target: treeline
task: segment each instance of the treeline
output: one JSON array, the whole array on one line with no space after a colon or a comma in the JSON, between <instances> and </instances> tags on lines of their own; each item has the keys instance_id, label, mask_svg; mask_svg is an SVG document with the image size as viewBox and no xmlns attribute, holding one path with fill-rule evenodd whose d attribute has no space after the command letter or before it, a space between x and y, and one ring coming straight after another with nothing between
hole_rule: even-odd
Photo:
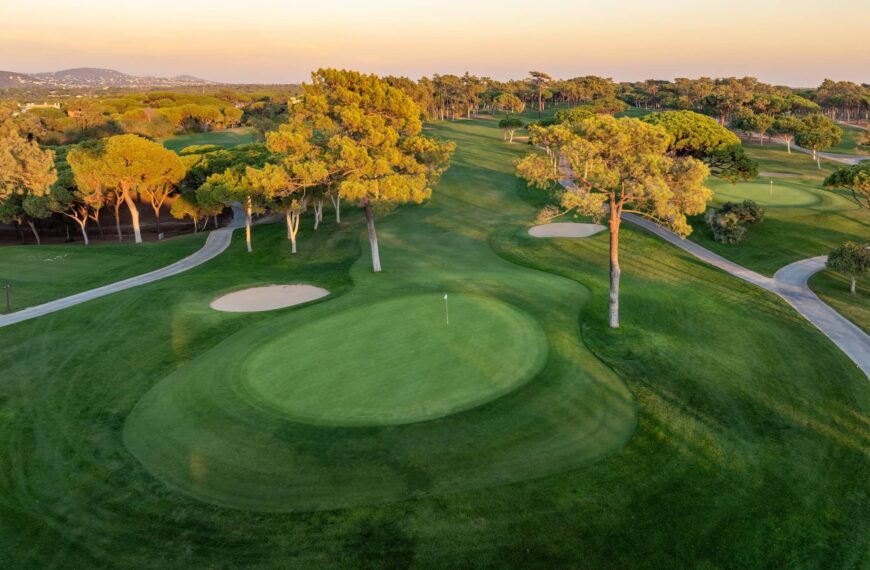
<instances>
[{"instance_id":1,"label":"treeline","mask_svg":"<svg viewBox=\"0 0 870 570\"><path fill-rule=\"evenodd\" d=\"M756 113L781 114L789 113L801 115L821 112L834 121L870 120L870 84L858 84L853 82L825 80L817 89L799 89L763 83L752 77L715 79L703 77L698 79L677 78L673 81L653 80L619 84L618 97L636 107L648 109L675 109L692 110L716 116L723 125L732 119L734 115L748 110Z\"/></svg>"},{"instance_id":2,"label":"treeline","mask_svg":"<svg viewBox=\"0 0 870 570\"><path fill-rule=\"evenodd\" d=\"M181 133L202 132L245 124L253 126L264 132L275 128L286 119L288 103L299 90L294 87L258 92L246 92L223 88L207 94L156 91L141 93L127 93L93 97L81 96L50 100L56 106L38 106L22 109L19 101L7 100L0 102L0 122L12 123L18 132L43 145L52 146L69 144L126 133L136 134L153 139L162 138Z\"/></svg>"},{"instance_id":3,"label":"treeline","mask_svg":"<svg viewBox=\"0 0 870 570\"><path fill-rule=\"evenodd\" d=\"M574 106L599 102L607 112L618 112L622 103L649 110L691 110L716 117L725 126L737 116L749 112L776 115L805 115L821 113L836 121L870 120L870 84L826 80L816 89L800 89L763 83L755 78L678 78L673 81L657 80L617 83L609 78L586 76L567 79L555 79L543 72L532 71L526 79L503 81L471 75L436 75L415 81L402 77L386 77L387 81L405 91L423 110L425 118L442 120L469 117L478 112L499 111L498 98L506 93L520 99L526 108L541 110L549 106Z\"/></svg>"},{"instance_id":4,"label":"treeline","mask_svg":"<svg viewBox=\"0 0 870 570\"><path fill-rule=\"evenodd\" d=\"M611 79L592 76L579 77L565 80L557 80L542 72L532 71L528 79L499 81L486 77L478 77L467 73L461 76L453 75L435 75L431 78L425 77L417 81L402 77L384 77L385 81L405 91L419 106L425 119L440 120L470 117L479 112L506 111L499 103L503 95L510 95L522 102L524 107L542 110L547 106L556 104L575 105L597 101L610 101L618 107L622 104L615 99L619 87ZM510 109L515 113L523 110Z\"/></svg>"}]
</instances>

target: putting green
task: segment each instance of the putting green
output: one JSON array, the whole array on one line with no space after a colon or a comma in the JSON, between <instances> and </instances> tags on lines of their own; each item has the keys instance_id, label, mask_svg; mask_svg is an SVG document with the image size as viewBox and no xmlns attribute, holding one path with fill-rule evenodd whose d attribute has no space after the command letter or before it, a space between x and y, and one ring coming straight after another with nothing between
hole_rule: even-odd
<instances>
[{"instance_id":1,"label":"putting green","mask_svg":"<svg viewBox=\"0 0 870 570\"><path fill-rule=\"evenodd\" d=\"M810 191L805 186L777 179L771 186L770 179L763 179L733 184L726 181L711 179L707 184L714 191L717 202L752 200L763 206L782 206L787 207L812 205L820 202L820 197Z\"/></svg>"},{"instance_id":2,"label":"putting green","mask_svg":"<svg viewBox=\"0 0 870 570\"><path fill-rule=\"evenodd\" d=\"M353 294L264 320L238 332L155 384L136 404L123 426L125 445L153 476L175 490L213 504L258 511L291 512L344 508L454 492L539 477L595 461L622 447L635 428L635 411L630 392L578 342L576 308L589 294L571 282L541 273L520 270L514 283L499 282L489 291L450 294L450 325L443 322L443 293L437 291L359 301L372 291L360 284ZM524 297L521 311L511 290L519 286L538 293Z\"/></svg>"},{"instance_id":3,"label":"putting green","mask_svg":"<svg viewBox=\"0 0 870 570\"><path fill-rule=\"evenodd\" d=\"M400 424L436 418L486 402L528 381L544 364L548 347L542 329L532 317L502 302L474 295L450 295L449 302L454 316L447 325L444 300L440 294L408 296L354 308L291 331L248 355L242 381L255 402L270 408L292 420L327 425L371 425ZM323 339L334 339L335 347L325 359L321 351ZM293 355L290 367L280 355ZM381 315L399 315L397 319L384 320ZM421 359L420 353L435 356Z\"/></svg>"}]
</instances>

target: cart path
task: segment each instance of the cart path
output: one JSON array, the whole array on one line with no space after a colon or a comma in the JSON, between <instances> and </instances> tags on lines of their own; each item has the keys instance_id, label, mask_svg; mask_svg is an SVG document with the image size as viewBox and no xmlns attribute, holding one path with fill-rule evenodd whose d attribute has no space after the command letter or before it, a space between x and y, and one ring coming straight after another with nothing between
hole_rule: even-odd
<instances>
[{"instance_id":1,"label":"cart path","mask_svg":"<svg viewBox=\"0 0 870 570\"><path fill-rule=\"evenodd\" d=\"M203 247L187 257L165 267L137 276L38 305L5 315L0 315L0 328L58 311L95 299L179 274L198 266L212 259L227 249L231 243L233 231L244 226L244 213L240 205L232 205L233 219L228 226L211 231Z\"/></svg>"}]
</instances>

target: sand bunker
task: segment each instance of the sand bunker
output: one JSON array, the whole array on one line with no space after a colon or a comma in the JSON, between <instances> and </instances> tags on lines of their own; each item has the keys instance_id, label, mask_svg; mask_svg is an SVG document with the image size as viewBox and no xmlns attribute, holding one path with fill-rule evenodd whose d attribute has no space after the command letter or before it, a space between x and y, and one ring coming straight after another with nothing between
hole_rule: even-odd
<instances>
[{"instance_id":1,"label":"sand bunker","mask_svg":"<svg viewBox=\"0 0 870 570\"><path fill-rule=\"evenodd\" d=\"M775 177L784 178L799 178L800 174L785 172L762 171L757 174L761 177L770 177L777 178Z\"/></svg>"},{"instance_id":2,"label":"sand bunker","mask_svg":"<svg viewBox=\"0 0 870 570\"><path fill-rule=\"evenodd\" d=\"M569 223L556 223L540 225L533 227L529 230L529 234L535 237L542 238L582 238L591 236L606 230L605 226L599 224L585 223Z\"/></svg>"},{"instance_id":3,"label":"sand bunker","mask_svg":"<svg viewBox=\"0 0 870 570\"><path fill-rule=\"evenodd\" d=\"M294 285L274 285L244 289L219 297L211 302L211 308L219 311L230 312L256 312L273 310L308 302L327 296L329 292L325 289L309 285L296 284Z\"/></svg>"}]
</instances>

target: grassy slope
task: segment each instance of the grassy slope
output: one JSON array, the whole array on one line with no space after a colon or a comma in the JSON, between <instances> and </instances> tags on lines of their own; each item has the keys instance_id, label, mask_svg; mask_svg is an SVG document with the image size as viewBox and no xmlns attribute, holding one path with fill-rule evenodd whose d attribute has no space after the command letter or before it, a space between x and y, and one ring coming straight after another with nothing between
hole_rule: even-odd
<instances>
[{"instance_id":1,"label":"grassy slope","mask_svg":"<svg viewBox=\"0 0 870 570\"><path fill-rule=\"evenodd\" d=\"M12 310L18 310L97 287L166 266L192 253L201 247L204 242L206 234L179 237L161 242L150 242L139 245L96 241L89 246L77 245L12 246L0 248L0 283L12 283Z\"/></svg>"},{"instance_id":2,"label":"grassy slope","mask_svg":"<svg viewBox=\"0 0 870 570\"><path fill-rule=\"evenodd\" d=\"M839 126L843 131L843 135L841 141L836 145L825 151L828 152L844 154L849 154L865 156L870 154L870 148L865 145L861 145L860 142L867 130L847 125L840 124Z\"/></svg>"},{"instance_id":3,"label":"grassy slope","mask_svg":"<svg viewBox=\"0 0 870 570\"><path fill-rule=\"evenodd\" d=\"M238 128L226 129L202 133L194 133L174 136L163 141L164 146L169 149L178 152L186 147L196 145L214 145L227 148L244 144L256 142L257 138L257 131L252 127L240 127Z\"/></svg>"},{"instance_id":4,"label":"grassy slope","mask_svg":"<svg viewBox=\"0 0 870 570\"><path fill-rule=\"evenodd\" d=\"M859 208L840 193L823 190L822 180L837 164L823 161L823 169L819 170L808 156L800 153L787 154L782 146L747 145L748 154L760 162L760 172L793 173L797 177L781 178L759 177L756 182L735 187L724 181L711 180L710 186L718 193L713 200L718 203L736 199L754 199L764 204L767 212L764 222L751 228L743 244L720 244L714 241L702 217L694 218L693 225L695 230L690 239L740 264L766 275L773 275L775 271L792 262L824 254L847 240L866 240L870 232L870 211ZM774 179L774 188L771 196L769 182Z\"/></svg>"},{"instance_id":5,"label":"grassy slope","mask_svg":"<svg viewBox=\"0 0 870 570\"><path fill-rule=\"evenodd\" d=\"M271 319L303 319L307 311L325 311L332 302L350 303L366 289L365 256L356 266L362 227L356 218L339 230L329 223L315 237L303 230L300 256L290 258L280 226L255 228L255 254L247 256L240 241L216 261L178 277L0 331L0 447L0 565L7 567L398 567L865 567L870 553L866 488L859 477L866 470L870 387L843 355L780 301L704 265L646 235L626 228L624 238L623 330L606 329L606 236L583 240L532 240L519 224L534 211L520 203L508 158L525 149L501 147L499 131L479 121L437 125L437 132L460 142L460 151L430 207L399 212L382 227L386 281L397 275L417 276L419 286L450 274L456 259L487 261L476 279L451 278L453 285L512 289L503 272L520 275L519 264L539 269L544 284L557 272L588 287L572 289L589 303L581 311L568 305L554 323L554 343L566 350L581 341L574 327L582 325L582 341L627 382L638 404L639 422L633 439L614 456L585 466L559 469L547 476L400 502L317 513L269 514L214 507L165 488L134 460L121 441L125 419L138 400L160 379L240 330L267 325ZM223 290L278 281L308 281L345 296L272 316L219 314L208 310L206 300ZM402 437L395 441L424 457L441 438L436 430L428 438ZM541 433L565 430L566 412L554 405L548 418L535 424ZM520 417L487 436L510 443ZM483 240L517 268L497 264L478 246ZM558 387L544 380L529 386L558 400ZM486 223L508 213L514 222ZM500 447L492 443L485 451L496 458ZM408 485L426 485L408 472ZM489 266L503 269L485 279ZM499 405L522 405L506 397ZM92 334L81 335L85 318Z\"/></svg>"},{"instance_id":6,"label":"grassy slope","mask_svg":"<svg viewBox=\"0 0 870 570\"><path fill-rule=\"evenodd\" d=\"M850 281L841 275L828 271L823 271L811 277L809 284L812 290L822 299L870 335L870 276L865 276L857 280L857 295L851 295L850 290Z\"/></svg>"}]
</instances>

